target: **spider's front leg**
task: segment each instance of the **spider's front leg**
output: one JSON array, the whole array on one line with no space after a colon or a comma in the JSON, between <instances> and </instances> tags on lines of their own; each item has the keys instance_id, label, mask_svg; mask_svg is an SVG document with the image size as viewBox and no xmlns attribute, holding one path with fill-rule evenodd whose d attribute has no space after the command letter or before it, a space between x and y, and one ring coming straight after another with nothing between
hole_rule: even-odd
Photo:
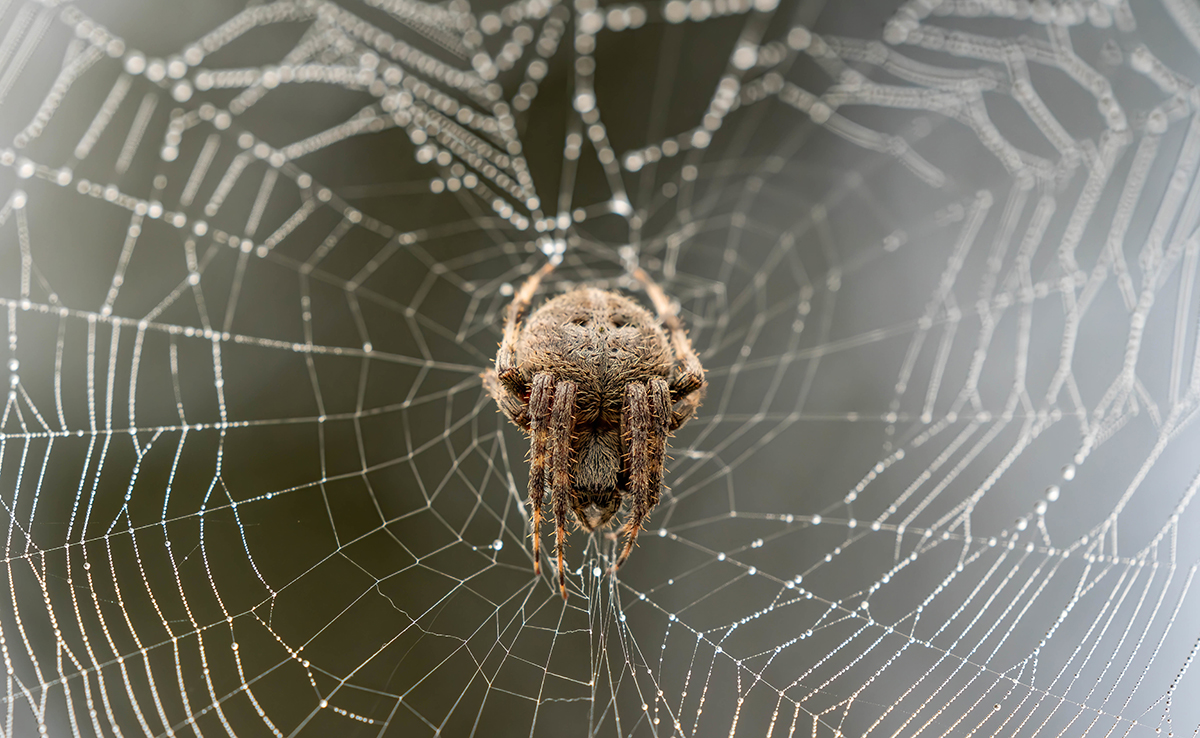
<instances>
[{"instance_id":1,"label":"spider's front leg","mask_svg":"<svg viewBox=\"0 0 1200 738\"><path fill-rule=\"evenodd\" d=\"M702 382L697 388L686 394L682 395L671 410L668 428L670 432L677 430L695 415L702 401L706 384Z\"/></svg>"},{"instance_id":2,"label":"spider's front leg","mask_svg":"<svg viewBox=\"0 0 1200 738\"><path fill-rule=\"evenodd\" d=\"M530 429L530 418L528 412L528 405L521 395L515 392L506 384L501 382L495 369L489 368L482 373L483 384L485 389L494 400L501 411L515 424L527 433Z\"/></svg>"},{"instance_id":3,"label":"spider's front leg","mask_svg":"<svg viewBox=\"0 0 1200 738\"><path fill-rule=\"evenodd\" d=\"M546 373L538 373L534 378L528 407L531 444L531 457L529 487L529 502L531 510L531 533L535 575L540 573L540 526L543 516L542 511L546 486L546 470L549 452L549 438L551 430L551 410L554 391L554 381L552 376Z\"/></svg>"},{"instance_id":4,"label":"spider's front leg","mask_svg":"<svg viewBox=\"0 0 1200 738\"><path fill-rule=\"evenodd\" d=\"M570 453L575 421L576 384L568 380L561 380L556 384L550 416L551 473L550 483L556 528L556 550L558 577L561 594L565 602L567 598L563 560L565 539L567 535L566 525L570 498Z\"/></svg>"},{"instance_id":5,"label":"spider's front leg","mask_svg":"<svg viewBox=\"0 0 1200 738\"><path fill-rule=\"evenodd\" d=\"M629 490L632 501L631 515L622 529L627 539L613 567L614 573L627 560L648 515L658 502L662 487L666 442L671 416L670 388L664 379L654 378L645 385L633 382L627 386L623 417L623 424L627 434Z\"/></svg>"}]
</instances>

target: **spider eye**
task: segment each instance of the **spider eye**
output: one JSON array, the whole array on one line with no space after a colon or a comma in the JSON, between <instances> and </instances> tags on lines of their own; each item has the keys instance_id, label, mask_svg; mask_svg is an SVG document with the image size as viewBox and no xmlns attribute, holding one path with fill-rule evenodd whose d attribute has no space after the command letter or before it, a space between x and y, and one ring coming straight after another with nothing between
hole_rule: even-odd
<instances>
[{"instance_id":1,"label":"spider eye","mask_svg":"<svg viewBox=\"0 0 1200 738\"><path fill-rule=\"evenodd\" d=\"M580 326L586 325L588 321L586 317L575 317L570 322L575 325Z\"/></svg>"},{"instance_id":2,"label":"spider eye","mask_svg":"<svg viewBox=\"0 0 1200 738\"><path fill-rule=\"evenodd\" d=\"M614 317L611 322L614 328L622 328L628 325L628 321L622 317Z\"/></svg>"}]
</instances>

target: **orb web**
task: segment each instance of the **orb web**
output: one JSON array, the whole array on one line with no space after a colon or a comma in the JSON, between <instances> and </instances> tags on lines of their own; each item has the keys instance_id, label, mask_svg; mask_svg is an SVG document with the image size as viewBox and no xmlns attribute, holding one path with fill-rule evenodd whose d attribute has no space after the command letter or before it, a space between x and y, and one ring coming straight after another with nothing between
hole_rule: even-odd
<instances>
[{"instance_id":1,"label":"orb web","mask_svg":"<svg viewBox=\"0 0 1200 738\"><path fill-rule=\"evenodd\" d=\"M900 4L706 0L600 4L282 0L248 5L10 3L0 8L0 282L7 394L0 420L2 735L879 735L1196 735L1194 658L1200 623L1194 586L1200 355L1195 287L1200 249L1200 14L1189 2L924 0ZM605 535L571 535L569 601L533 572L524 502L527 444L481 389L512 291L548 258L559 262L542 296L585 282L643 297L630 272L646 268L676 301L711 382L701 413L672 439L664 497L620 576L606 574L616 544Z\"/></svg>"}]
</instances>

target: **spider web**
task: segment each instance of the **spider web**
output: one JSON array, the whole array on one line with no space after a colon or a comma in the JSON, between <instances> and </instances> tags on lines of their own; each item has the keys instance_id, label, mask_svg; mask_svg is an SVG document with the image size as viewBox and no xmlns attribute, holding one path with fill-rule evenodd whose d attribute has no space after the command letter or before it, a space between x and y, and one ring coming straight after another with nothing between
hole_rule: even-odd
<instances>
[{"instance_id":1,"label":"spider web","mask_svg":"<svg viewBox=\"0 0 1200 738\"><path fill-rule=\"evenodd\" d=\"M1188 0L1069 2L926 0L903 4L698 0L608 5L531 0L500 4L282 0L258 5L0 2L0 290L9 388L0 421L0 523L4 524L0 735L709 736L1197 735L1197 516L1200 374L1195 285L1200 255L1200 11ZM619 579L604 574L615 544L603 536L571 536L569 603L532 570L524 505L526 440L499 415L479 384L513 288L549 257L563 257L544 294L584 282L637 293L629 269L646 267L678 302L712 385L701 413L673 439L664 498Z\"/></svg>"}]
</instances>

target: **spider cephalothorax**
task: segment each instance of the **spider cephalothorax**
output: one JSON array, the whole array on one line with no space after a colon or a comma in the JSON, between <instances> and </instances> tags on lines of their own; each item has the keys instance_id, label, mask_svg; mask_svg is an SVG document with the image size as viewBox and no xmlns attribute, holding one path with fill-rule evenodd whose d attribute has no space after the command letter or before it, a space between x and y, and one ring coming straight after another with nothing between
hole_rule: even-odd
<instances>
[{"instance_id":1,"label":"spider cephalothorax","mask_svg":"<svg viewBox=\"0 0 1200 738\"><path fill-rule=\"evenodd\" d=\"M631 499L631 511L623 527L625 542L612 570L625 562L647 517L660 498L667 436L694 416L706 386L703 369L667 296L641 269L635 270L657 312L657 317L624 295L584 286L545 302L522 324L541 279L554 268L551 262L529 278L515 295L507 313L502 341L493 368L484 372L484 384L502 411L532 439L529 490L535 572L540 572L540 522L550 516L556 524L556 553L560 591L566 599L563 553L568 509L580 526L589 531L609 525L625 497ZM551 512L542 512L548 495Z\"/></svg>"}]
</instances>

